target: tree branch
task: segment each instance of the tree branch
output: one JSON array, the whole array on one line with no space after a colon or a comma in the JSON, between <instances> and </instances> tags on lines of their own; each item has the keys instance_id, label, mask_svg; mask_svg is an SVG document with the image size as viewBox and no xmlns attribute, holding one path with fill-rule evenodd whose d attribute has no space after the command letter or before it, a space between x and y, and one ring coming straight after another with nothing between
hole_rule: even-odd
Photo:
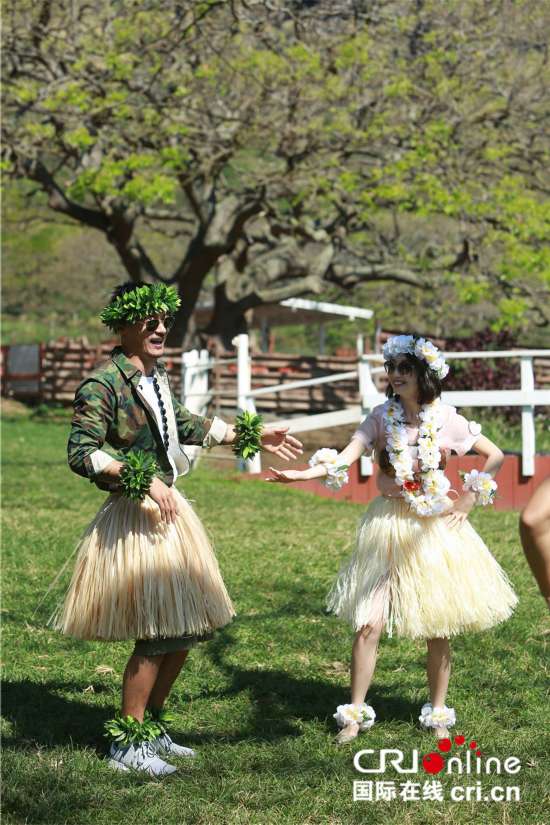
<instances>
[{"instance_id":1,"label":"tree branch","mask_svg":"<svg viewBox=\"0 0 550 825\"><path fill-rule=\"evenodd\" d=\"M42 162L35 160L22 160L18 159L17 163L24 176L39 183L48 195L48 204L54 211L62 213L76 221L107 233L109 229L109 222L107 217L103 212L82 206L69 199Z\"/></svg>"}]
</instances>

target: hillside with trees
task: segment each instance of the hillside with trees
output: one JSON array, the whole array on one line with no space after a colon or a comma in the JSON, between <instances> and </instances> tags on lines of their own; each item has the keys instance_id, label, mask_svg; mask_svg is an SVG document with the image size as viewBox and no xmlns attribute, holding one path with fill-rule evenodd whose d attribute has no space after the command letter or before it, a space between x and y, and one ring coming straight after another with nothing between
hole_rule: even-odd
<instances>
[{"instance_id":1,"label":"hillside with trees","mask_svg":"<svg viewBox=\"0 0 550 825\"><path fill-rule=\"evenodd\" d=\"M183 302L169 343L188 345L211 333L226 343L245 327L248 308L302 294L371 306L386 327L410 326L410 319L439 333L468 334L482 328L522 330L535 344L547 334L550 272L548 185L548 43L550 8L536 0L452 0L380 0L344 2L175 2L168 0L105 2L9 0L4 13L4 170L6 182L5 314L8 319L35 318L60 306L69 326L88 325L113 284L125 277L175 284ZM198 300L212 299L215 313L207 330L196 330L191 316Z\"/></svg>"}]
</instances>

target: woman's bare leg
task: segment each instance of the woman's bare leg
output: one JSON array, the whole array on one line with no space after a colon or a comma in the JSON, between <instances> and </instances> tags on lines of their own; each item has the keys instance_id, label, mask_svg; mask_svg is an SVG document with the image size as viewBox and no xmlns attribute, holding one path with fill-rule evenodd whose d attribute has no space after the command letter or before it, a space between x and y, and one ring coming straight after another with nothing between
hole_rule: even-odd
<instances>
[{"instance_id":1,"label":"woman's bare leg","mask_svg":"<svg viewBox=\"0 0 550 825\"><path fill-rule=\"evenodd\" d=\"M378 645L383 625L379 623L374 625L365 625L356 633L352 649L351 674L351 701L355 704L360 704L364 702L373 677L377 659Z\"/></svg>"},{"instance_id":2,"label":"woman's bare leg","mask_svg":"<svg viewBox=\"0 0 550 825\"><path fill-rule=\"evenodd\" d=\"M352 649L351 672L351 703L360 705L364 702L373 677L376 664L379 640L383 627L383 622L379 621L373 624L366 624L356 634ZM356 737L359 732L359 725L354 722L342 728L337 737L338 743L344 743Z\"/></svg>"},{"instance_id":3,"label":"woman's bare leg","mask_svg":"<svg viewBox=\"0 0 550 825\"><path fill-rule=\"evenodd\" d=\"M451 661L449 640L446 638L434 638L427 640L427 674L430 696L430 700L433 707L443 707L445 703L451 670ZM438 738L445 738L450 735L446 727L439 727L435 729L435 733Z\"/></svg>"}]
</instances>

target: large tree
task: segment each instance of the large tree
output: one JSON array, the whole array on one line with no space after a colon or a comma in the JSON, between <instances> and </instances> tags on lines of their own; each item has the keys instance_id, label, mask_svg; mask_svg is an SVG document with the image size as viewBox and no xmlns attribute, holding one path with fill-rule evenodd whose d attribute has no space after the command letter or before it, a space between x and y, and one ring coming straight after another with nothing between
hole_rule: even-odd
<instances>
[{"instance_id":1,"label":"large tree","mask_svg":"<svg viewBox=\"0 0 550 825\"><path fill-rule=\"evenodd\" d=\"M536 0L364 0L304 2L133 0L10 0L4 13L4 167L10 176L34 183L32 191L46 193L51 210L106 235L131 278L176 284L183 303L169 343L187 342L193 333L189 320L207 278L211 277L216 306L209 330L227 341L245 326L245 311L258 304L323 291L329 284L347 290L367 281L392 281L426 290L426 300L437 301L438 287L452 283L463 303L490 296L498 308L497 324L548 323L548 188L547 89L549 6ZM162 232L180 253L174 271L160 271L144 241L149 228Z\"/></svg>"}]
</instances>

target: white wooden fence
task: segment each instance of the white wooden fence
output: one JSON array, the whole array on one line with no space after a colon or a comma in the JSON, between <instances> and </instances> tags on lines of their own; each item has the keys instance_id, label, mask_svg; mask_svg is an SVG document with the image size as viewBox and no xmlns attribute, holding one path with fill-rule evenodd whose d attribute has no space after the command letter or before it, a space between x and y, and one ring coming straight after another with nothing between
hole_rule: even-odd
<instances>
[{"instance_id":1,"label":"white wooden fence","mask_svg":"<svg viewBox=\"0 0 550 825\"><path fill-rule=\"evenodd\" d=\"M382 354L365 354L360 357L357 370L266 387L252 390L248 335L240 335L235 339L238 355L238 408L255 412L254 399L264 394L279 393L302 387L343 380L358 376L361 406L351 406L343 410L283 420L277 422L289 427L293 433L297 433L357 423L364 418L373 407L385 401L387 397L376 389L372 376L384 368L374 366L383 362ZM521 387L513 390L476 390L443 392L442 401L458 407L489 407L516 406L522 408L522 471L524 476L534 476L536 450L534 416L535 407L550 405L550 390L535 388L533 365L533 357L550 357L550 350L525 350L457 352L444 352L446 360L480 358L484 359L493 358L521 359ZM362 475L370 475L373 471L371 459L364 456L361 463ZM260 455L245 464L249 472L258 472L261 468Z\"/></svg>"}]
</instances>

